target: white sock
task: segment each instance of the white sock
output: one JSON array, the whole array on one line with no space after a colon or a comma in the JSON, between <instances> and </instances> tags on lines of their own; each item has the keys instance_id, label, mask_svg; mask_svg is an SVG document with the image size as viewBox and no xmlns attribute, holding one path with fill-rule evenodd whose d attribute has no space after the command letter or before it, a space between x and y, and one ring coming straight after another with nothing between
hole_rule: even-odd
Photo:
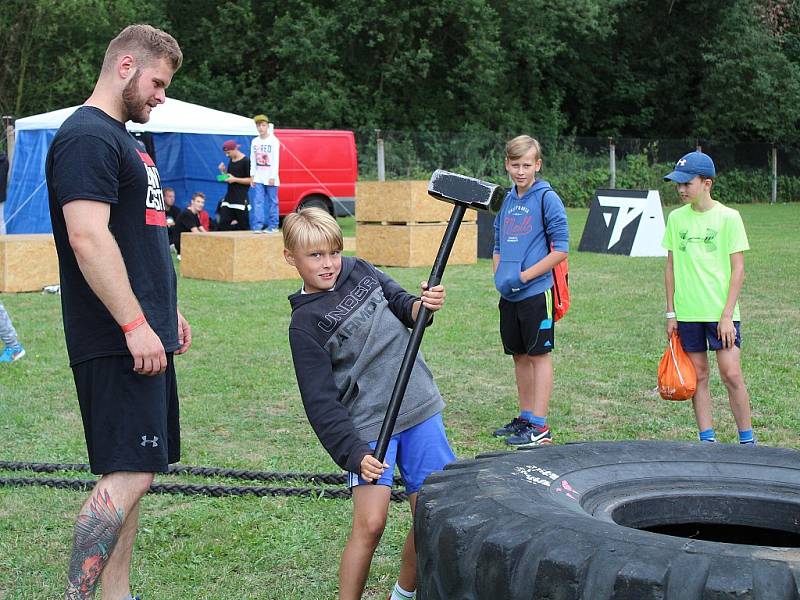
<instances>
[{"instance_id":1,"label":"white sock","mask_svg":"<svg viewBox=\"0 0 800 600\"><path fill-rule=\"evenodd\" d=\"M415 598L415 591L407 591L400 587L399 582L396 582L393 588L390 600L409 600Z\"/></svg>"}]
</instances>

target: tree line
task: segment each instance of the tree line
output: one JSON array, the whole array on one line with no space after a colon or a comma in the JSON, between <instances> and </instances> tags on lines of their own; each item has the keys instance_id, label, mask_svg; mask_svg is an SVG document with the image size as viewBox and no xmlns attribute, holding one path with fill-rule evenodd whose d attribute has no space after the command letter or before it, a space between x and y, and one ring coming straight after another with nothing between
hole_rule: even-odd
<instances>
[{"instance_id":1,"label":"tree line","mask_svg":"<svg viewBox=\"0 0 800 600\"><path fill-rule=\"evenodd\" d=\"M690 0L445 0L287 0L276 3L254 0L5 0L0 11L0 112L21 117L80 103L89 95L109 40L127 24L146 21L175 35L186 58L167 95L244 116L264 112L280 127L368 129L515 134L524 131L544 137L564 135L699 139L797 143L800 114L800 7L792 0L728 0L724 2L694 2Z\"/></svg>"}]
</instances>

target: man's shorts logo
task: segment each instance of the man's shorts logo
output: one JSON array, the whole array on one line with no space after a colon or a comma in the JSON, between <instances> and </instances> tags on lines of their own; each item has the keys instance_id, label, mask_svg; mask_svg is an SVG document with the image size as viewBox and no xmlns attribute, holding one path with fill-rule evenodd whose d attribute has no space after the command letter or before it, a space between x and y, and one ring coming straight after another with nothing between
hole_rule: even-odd
<instances>
[{"instance_id":1,"label":"man's shorts logo","mask_svg":"<svg viewBox=\"0 0 800 600\"><path fill-rule=\"evenodd\" d=\"M145 448L149 443L153 448L158 447L158 443L159 437L154 435L152 439L148 439L147 435L142 435L140 445Z\"/></svg>"}]
</instances>

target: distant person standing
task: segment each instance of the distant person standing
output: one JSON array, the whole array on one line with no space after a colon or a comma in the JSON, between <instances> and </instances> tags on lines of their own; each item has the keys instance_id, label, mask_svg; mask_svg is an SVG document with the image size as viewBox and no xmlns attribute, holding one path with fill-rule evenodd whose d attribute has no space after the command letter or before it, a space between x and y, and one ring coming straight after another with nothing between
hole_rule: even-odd
<instances>
[{"instance_id":1,"label":"distant person standing","mask_svg":"<svg viewBox=\"0 0 800 600\"><path fill-rule=\"evenodd\" d=\"M12 363L24 357L26 353L23 347L20 343L16 332L9 316L2 303L0 303L0 339L5 345L4 351L0 355L0 363Z\"/></svg>"},{"instance_id":2,"label":"distant person standing","mask_svg":"<svg viewBox=\"0 0 800 600\"><path fill-rule=\"evenodd\" d=\"M225 182L228 186L225 196L218 208L218 229L222 231L233 230L249 230L248 199L249 187L253 179L250 175L250 159L239 150L239 145L233 140L227 140L222 147L223 151L229 160L227 167L223 162L219 163L218 167L221 173L229 175Z\"/></svg>"},{"instance_id":3,"label":"distant person standing","mask_svg":"<svg viewBox=\"0 0 800 600\"><path fill-rule=\"evenodd\" d=\"M253 181L249 184L255 188L255 196L253 202L253 212L250 218L251 230L258 232L265 228L266 218L266 232L277 232L279 224L279 213L278 198L280 142L273 132L271 124L265 115L261 114L253 117L260 135L251 141L250 172Z\"/></svg>"},{"instance_id":4,"label":"distant person standing","mask_svg":"<svg viewBox=\"0 0 800 600\"><path fill-rule=\"evenodd\" d=\"M153 110L166 101L165 91L182 62L182 52L171 34L141 23L127 27L109 43L93 93L59 128L49 149L45 167L53 234L59 261L64 332L82 417L91 471L101 476L76 519L65 600L90 599L101 582L103 599L130 600L130 562L139 520L140 500L150 488L155 473L165 471L180 458L179 403L173 356L187 351L191 343L191 328L177 308L177 280L169 249L164 200L158 169L142 144L126 131L125 122L147 123Z\"/></svg>"},{"instance_id":5,"label":"distant person standing","mask_svg":"<svg viewBox=\"0 0 800 600\"><path fill-rule=\"evenodd\" d=\"M5 234L6 230L5 231L4 208L6 199L7 185L9 166L9 161L7 156L4 152L0 152L0 234Z\"/></svg>"},{"instance_id":6,"label":"distant person standing","mask_svg":"<svg viewBox=\"0 0 800 600\"><path fill-rule=\"evenodd\" d=\"M181 234L187 232L204 232L208 230L201 223L200 215L204 208L205 200L205 195L201 192L196 192L192 197L190 204L181 214L176 225L175 245L178 257L180 261L181 247Z\"/></svg>"},{"instance_id":7,"label":"distant person standing","mask_svg":"<svg viewBox=\"0 0 800 600\"><path fill-rule=\"evenodd\" d=\"M182 210L175 205L175 192L173 188L166 187L163 191L164 200L166 209L166 219L170 245L174 246L176 234L175 226Z\"/></svg>"}]
</instances>

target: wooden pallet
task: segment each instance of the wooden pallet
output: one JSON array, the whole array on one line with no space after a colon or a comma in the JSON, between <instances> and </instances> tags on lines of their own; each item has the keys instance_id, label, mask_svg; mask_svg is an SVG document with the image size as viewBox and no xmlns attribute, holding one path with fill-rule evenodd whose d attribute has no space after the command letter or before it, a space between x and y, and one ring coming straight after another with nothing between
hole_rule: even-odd
<instances>
[{"instance_id":1,"label":"wooden pallet","mask_svg":"<svg viewBox=\"0 0 800 600\"><path fill-rule=\"evenodd\" d=\"M432 266L440 246L449 219L452 213L453 205L431 197L427 192L428 181L390 181L386 182L361 182L357 183L356 222L357 255L377 265L407 267ZM477 212L469 209L465 215L448 262L452 264L474 264L477 260Z\"/></svg>"},{"instance_id":2,"label":"wooden pallet","mask_svg":"<svg viewBox=\"0 0 800 600\"><path fill-rule=\"evenodd\" d=\"M11 234L9 235L0 235L0 292L22 292L39 291L46 286L60 283L58 261L53 235L49 234Z\"/></svg>"},{"instance_id":3,"label":"wooden pallet","mask_svg":"<svg viewBox=\"0 0 800 600\"><path fill-rule=\"evenodd\" d=\"M448 221L452 213L453 205L431 197L427 192L428 181L381 181L357 182L356 191L356 209L355 216L357 222L390 224L407 223L439 223ZM473 210L467 210L463 222L477 222L477 213Z\"/></svg>"},{"instance_id":4,"label":"wooden pallet","mask_svg":"<svg viewBox=\"0 0 800 600\"><path fill-rule=\"evenodd\" d=\"M233 282L299 279L298 271L286 262L283 255L283 239L280 233L257 233L246 231L183 233L181 237L181 276L191 278Z\"/></svg>"},{"instance_id":5,"label":"wooden pallet","mask_svg":"<svg viewBox=\"0 0 800 600\"><path fill-rule=\"evenodd\" d=\"M440 246L447 224L443 223L382 224L358 223L356 227L358 256L376 265L407 267L432 266ZM447 264L473 264L477 262L477 223L462 223Z\"/></svg>"}]
</instances>

